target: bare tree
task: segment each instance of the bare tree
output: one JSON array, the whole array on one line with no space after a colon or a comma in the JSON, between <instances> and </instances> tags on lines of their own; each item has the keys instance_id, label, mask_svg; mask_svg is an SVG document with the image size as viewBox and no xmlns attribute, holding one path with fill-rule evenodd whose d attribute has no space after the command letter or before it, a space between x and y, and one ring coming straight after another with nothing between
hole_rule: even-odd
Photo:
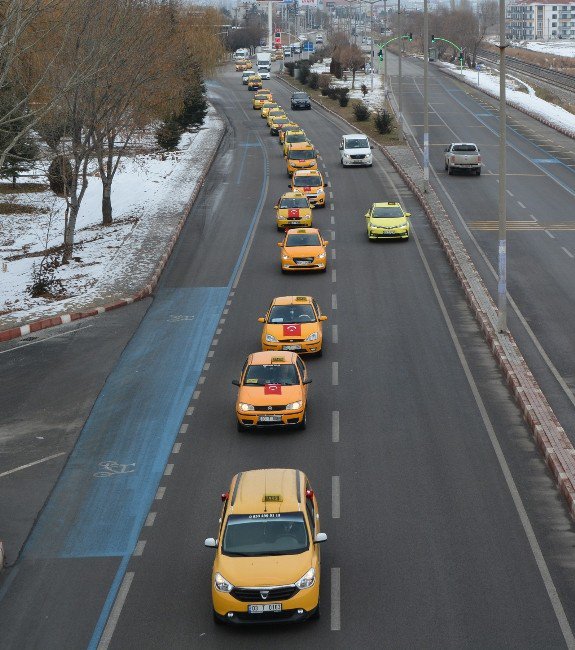
<instances>
[{"instance_id":1,"label":"bare tree","mask_svg":"<svg viewBox=\"0 0 575 650\"><path fill-rule=\"evenodd\" d=\"M355 89L355 80L356 72L365 66L366 56L357 45L353 44L341 50L340 60L344 68L348 70L352 73L352 89Z\"/></svg>"}]
</instances>

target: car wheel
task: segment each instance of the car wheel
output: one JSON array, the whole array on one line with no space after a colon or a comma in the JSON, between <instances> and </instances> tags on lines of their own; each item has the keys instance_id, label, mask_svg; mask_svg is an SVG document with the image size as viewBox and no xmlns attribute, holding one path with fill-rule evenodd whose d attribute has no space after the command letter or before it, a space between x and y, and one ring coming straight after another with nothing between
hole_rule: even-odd
<instances>
[{"instance_id":1,"label":"car wheel","mask_svg":"<svg viewBox=\"0 0 575 650\"><path fill-rule=\"evenodd\" d=\"M238 421L236 421L237 429L238 432L245 432L247 428Z\"/></svg>"},{"instance_id":2,"label":"car wheel","mask_svg":"<svg viewBox=\"0 0 575 650\"><path fill-rule=\"evenodd\" d=\"M287 273L285 269L281 269L281 273L285 275Z\"/></svg>"},{"instance_id":3,"label":"car wheel","mask_svg":"<svg viewBox=\"0 0 575 650\"><path fill-rule=\"evenodd\" d=\"M476 174L477 176L481 175L481 169L477 169Z\"/></svg>"},{"instance_id":4,"label":"car wheel","mask_svg":"<svg viewBox=\"0 0 575 650\"><path fill-rule=\"evenodd\" d=\"M307 411L304 411L304 414L303 419L299 426L300 431L301 430L305 430L306 429L307 421Z\"/></svg>"},{"instance_id":5,"label":"car wheel","mask_svg":"<svg viewBox=\"0 0 575 650\"><path fill-rule=\"evenodd\" d=\"M448 175L452 175L453 174L453 170L452 170L450 165L448 165L447 169Z\"/></svg>"},{"instance_id":6,"label":"car wheel","mask_svg":"<svg viewBox=\"0 0 575 650\"><path fill-rule=\"evenodd\" d=\"M322 268L320 272L322 273L326 273L327 271L327 266L323 268L323 270Z\"/></svg>"}]
</instances>

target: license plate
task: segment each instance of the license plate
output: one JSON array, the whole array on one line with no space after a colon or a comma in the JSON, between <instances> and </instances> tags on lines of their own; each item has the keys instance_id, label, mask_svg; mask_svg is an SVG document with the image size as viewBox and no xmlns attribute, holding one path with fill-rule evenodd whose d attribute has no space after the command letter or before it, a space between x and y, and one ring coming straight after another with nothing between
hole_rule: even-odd
<instances>
[{"instance_id":1,"label":"license plate","mask_svg":"<svg viewBox=\"0 0 575 650\"><path fill-rule=\"evenodd\" d=\"M386 234L393 234L395 231L392 229L384 229L383 233L384 232Z\"/></svg>"},{"instance_id":2,"label":"license plate","mask_svg":"<svg viewBox=\"0 0 575 650\"><path fill-rule=\"evenodd\" d=\"M267 415L263 416L259 416L259 421L262 422L279 422L283 421L281 415Z\"/></svg>"},{"instance_id":3,"label":"license plate","mask_svg":"<svg viewBox=\"0 0 575 650\"><path fill-rule=\"evenodd\" d=\"M310 262L303 260L297 260L296 263L296 265L309 265L310 263Z\"/></svg>"},{"instance_id":4,"label":"license plate","mask_svg":"<svg viewBox=\"0 0 575 650\"><path fill-rule=\"evenodd\" d=\"M266 604L262 604L248 605L248 612L251 614L255 614L267 612L282 612L282 603L268 603Z\"/></svg>"},{"instance_id":5,"label":"license plate","mask_svg":"<svg viewBox=\"0 0 575 650\"><path fill-rule=\"evenodd\" d=\"M299 345L284 345L282 350L291 351L301 350L301 346Z\"/></svg>"}]
</instances>

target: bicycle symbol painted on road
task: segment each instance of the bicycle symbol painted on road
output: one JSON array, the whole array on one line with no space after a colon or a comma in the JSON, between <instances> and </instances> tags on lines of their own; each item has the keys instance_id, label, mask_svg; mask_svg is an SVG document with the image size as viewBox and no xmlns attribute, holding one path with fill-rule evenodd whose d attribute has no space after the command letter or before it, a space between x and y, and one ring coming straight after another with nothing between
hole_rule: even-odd
<instances>
[{"instance_id":1,"label":"bicycle symbol painted on road","mask_svg":"<svg viewBox=\"0 0 575 650\"><path fill-rule=\"evenodd\" d=\"M114 475L132 473L135 471L135 463L125 464L118 463L115 461L105 461L98 464L102 469L92 475L95 477L109 477Z\"/></svg>"}]
</instances>

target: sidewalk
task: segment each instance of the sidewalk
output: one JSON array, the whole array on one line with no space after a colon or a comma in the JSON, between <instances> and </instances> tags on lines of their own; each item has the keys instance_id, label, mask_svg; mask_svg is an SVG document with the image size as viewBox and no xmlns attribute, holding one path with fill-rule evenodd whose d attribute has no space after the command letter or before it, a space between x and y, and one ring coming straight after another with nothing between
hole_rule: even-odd
<instances>
[{"instance_id":1,"label":"sidewalk","mask_svg":"<svg viewBox=\"0 0 575 650\"><path fill-rule=\"evenodd\" d=\"M85 291L78 291L77 295L54 303L39 299L25 308L0 316L0 342L28 334L31 332L110 310L150 295L172 250L192 205L202 185L216 153L226 128L211 106L205 124L197 133L184 135L177 158L168 162L148 158L151 171L145 167L139 170L135 161L129 161L135 169L122 188L120 173L117 182L119 208L116 209L115 221L122 222L122 208L129 214L137 212L138 222L125 233L119 230L119 241L112 241L111 244L117 244L117 250L110 255L110 249L115 249L116 245L104 244L87 254L93 259L93 276L87 281L93 285ZM99 181L94 185L94 192L98 191ZM78 254L85 258L84 250ZM69 274L74 273L74 267L69 270Z\"/></svg>"}]
</instances>

